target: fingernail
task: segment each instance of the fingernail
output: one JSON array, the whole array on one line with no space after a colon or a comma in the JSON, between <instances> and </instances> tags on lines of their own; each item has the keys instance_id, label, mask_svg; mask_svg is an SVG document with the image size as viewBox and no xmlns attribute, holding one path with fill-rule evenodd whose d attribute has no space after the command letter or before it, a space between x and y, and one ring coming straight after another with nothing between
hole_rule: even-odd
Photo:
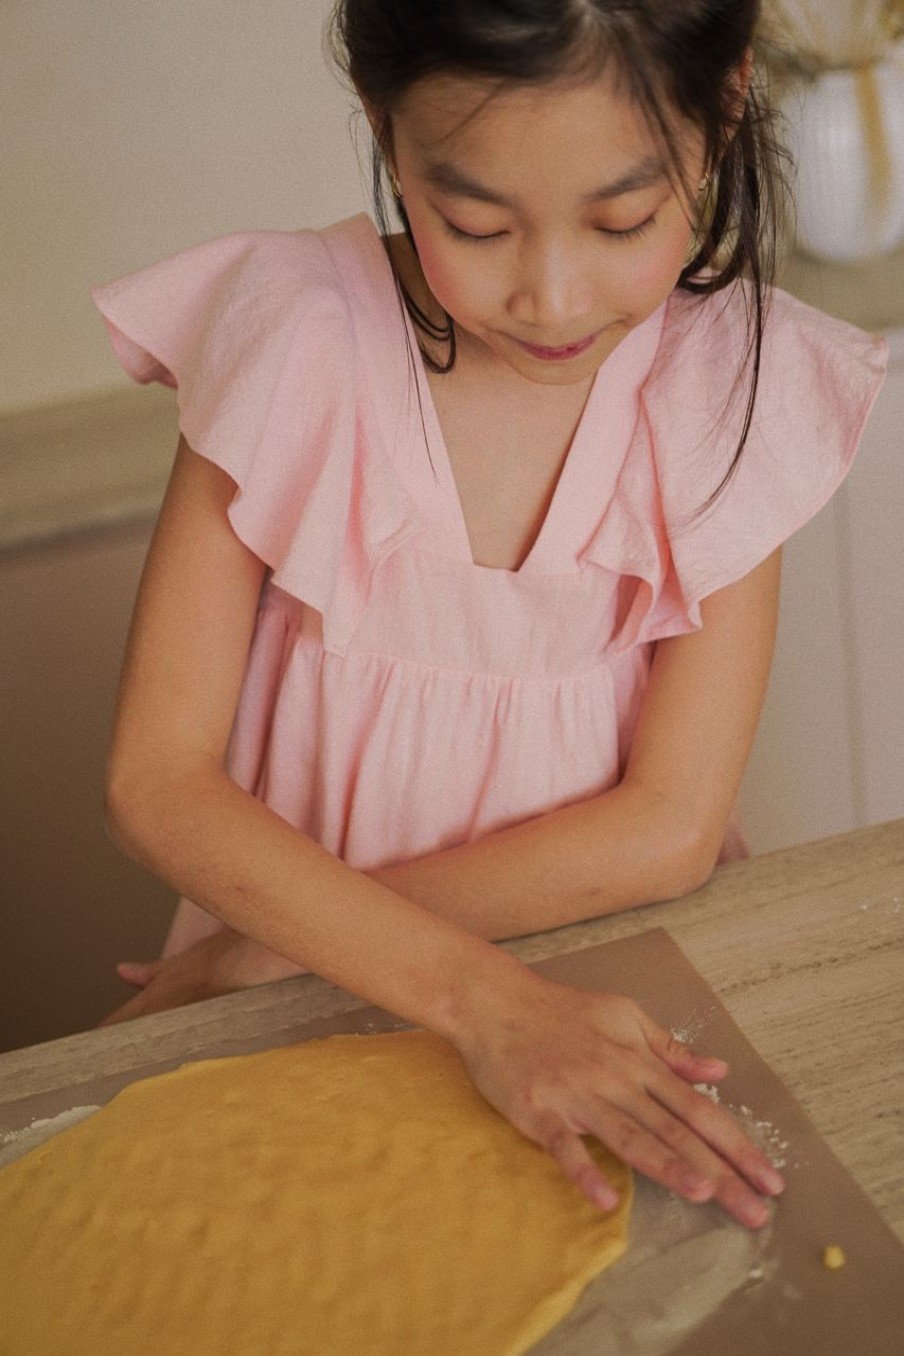
<instances>
[{"instance_id":1,"label":"fingernail","mask_svg":"<svg viewBox=\"0 0 904 1356\"><path fill-rule=\"evenodd\" d=\"M591 1193L592 1202L600 1209L604 1211L611 1211L618 1204L619 1198L616 1192L610 1187L601 1184L593 1187Z\"/></svg>"},{"instance_id":2,"label":"fingernail","mask_svg":"<svg viewBox=\"0 0 904 1356\"><path fill-rule=\"evenodd\" d=\"M759 1175L760 1186L770 1195L778 1195L785 1189L785 1181L778 1171L771 1167L763 1170Z\"/></svg>"},{"instance_id":3,"label":"fingernail","mask_svg":"<svg viewBox=\"0 0 904 1356\"><path fill-rule=\"evenodd\" d=\"M688 1173L682 1179L682 1193L692 1197L698 1202L703 1202L711 1198L715 1191L715 1184L709 1179L696 1173Z\"/></svg>"},{"instance_id":4,"label":"fingernail","mask_svg":"<svg viewBox=\"0 0 904 1356\"><path fill-rule=\"evenodd\" d=\"M769 1208L763 1201L752 1201L744 1204L742 1214L745 1222L750 1226L756 1228L762 1227L769 1218Z\"/></svg>"},{"instance_id":5,"label":"fingernail","mask_svg":"<svg viewBox=\"0 0 904 1356\"><path fill-rule=\"evenodd\" d=\"M697 1057L697 1061L699 1065L707 1070L710 1075L720 1077L728 1073L728 1066L725 1061L714 1057L702 1057Z\"/></svg>"}]
</instances>

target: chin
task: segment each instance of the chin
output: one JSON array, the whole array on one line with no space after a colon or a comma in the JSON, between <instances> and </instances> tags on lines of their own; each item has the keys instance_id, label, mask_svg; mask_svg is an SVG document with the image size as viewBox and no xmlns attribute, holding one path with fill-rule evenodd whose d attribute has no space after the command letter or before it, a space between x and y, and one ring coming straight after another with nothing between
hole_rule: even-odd
<instances>
[{"instance_id":1,"label":"chin","mask_svg":"<svg viewBox=\"0 0 904 1356\"><path fill-rule=\"evenodd\" d=\"M561 364L528 363L525 367L508 364L521 376L535 385L554 386L563 386L572 385L592 377L600 367L603 360L598 359L592 362Z\"/></svg>"},{"instance_id":2,"label":"chin","mask_svg":"<svg viewBox=\"0 0 904 1356\"><path fill-rule=\"evenodd\" d=\"M585 352L570 360L562 361L549 361L533 357L515 346L497 354L510 368L534 384L560 386L574 384L592 377L630 330L630 325L618 325L606 330L595 344Z\"/></svg>"}]
</instances>

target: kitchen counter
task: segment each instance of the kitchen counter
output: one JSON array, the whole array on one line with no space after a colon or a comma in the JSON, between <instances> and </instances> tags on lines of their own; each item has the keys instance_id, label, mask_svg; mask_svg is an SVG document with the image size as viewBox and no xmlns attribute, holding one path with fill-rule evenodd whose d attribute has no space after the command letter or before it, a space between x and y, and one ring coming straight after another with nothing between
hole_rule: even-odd
<instances>
[{"instance_id":1,"label":"kitchen counter","mask_svg":"<svg viewBox=\"0 0 904 1356\"><path fill-rule=\"evenodd\" d=\"M659 926L667 930L762 1056L800 1102L827 1143L903 1242L904 1230L904 819L722 867L705 888L688 897L506 943L506 948L530 964ZM30 1098L50 1099L60 1111L80 1104L79 1087L104 1077L121 1086L138 1070L167 1067L189 1059L229 1054L239 1047L284 1043L296 1027L362 1006L359 1000L309 974L112 1027L0 1055L0 1129L20 1129Z\"/></svg>"}]
</instances>

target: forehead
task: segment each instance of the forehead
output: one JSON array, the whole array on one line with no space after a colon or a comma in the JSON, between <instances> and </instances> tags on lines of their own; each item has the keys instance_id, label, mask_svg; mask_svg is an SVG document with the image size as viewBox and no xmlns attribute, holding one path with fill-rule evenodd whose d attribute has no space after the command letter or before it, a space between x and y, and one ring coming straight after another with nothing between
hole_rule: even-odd
<instances>
[{"instance_id":1,"label":"forehead","mask_svg":"<svg viewBox=\"0 0 904 1356\"><path fill-rule=\"evenodd\" d=\"M444 73L423 79L410 88L392 114L393 134L403 137L421 159L447 158L453 153L491 153L496 146L502 153L544 145L568 146L572 155L590 140L597 151L601 145L649 150L655 140L647 115L632 98L612 65L591 79L535 85L515 85Z\"/></svg>"},{"instance_id":2,"label":"forehead","mask_svg":"<svg viewBox=\"0 0 904 1356\"><path fill-rule=\"evenodd\" d=\"M439 191L513 205L533 199L588 201L618 194L599 190L615 186L622 193L672 176L673 159L660 133L620 79L613 63L591 79L535 85L513 85L448 74L435 75L413 85L391 118L395 152ZM684 143L685 131L673 123L674 146ZM467 191L475 183L484 191Z\"/></svg>"}]
</instances>

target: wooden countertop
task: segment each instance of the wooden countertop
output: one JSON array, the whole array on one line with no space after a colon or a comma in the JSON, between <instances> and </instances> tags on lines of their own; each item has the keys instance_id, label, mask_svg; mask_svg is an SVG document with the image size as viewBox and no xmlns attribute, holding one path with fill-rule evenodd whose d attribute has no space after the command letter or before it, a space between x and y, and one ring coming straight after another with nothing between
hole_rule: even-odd
<instances>
[{"instance_id":1,"label":"wooden countertop","mask_svg":"<svg viewBox=\"0 0 904 1356\"><path fill-rule=\"evenodd\" d=\"M659 926L664 927L719 997L741 1029L806 1110L825 1140L904 1242L904 819L721 868L706 887L689 897L519 940L505 947L530 963ZM119 1075L148 1064L230 1053L236 1041L269 1043L304 1022L362 1006L359 1001L314 976L304 976L170 1012L0 1055L0 1111L31 1096L59 1093L61 1107L79 1105L79 1085L100 1076Z\"/></svg>"}]
</instances>

